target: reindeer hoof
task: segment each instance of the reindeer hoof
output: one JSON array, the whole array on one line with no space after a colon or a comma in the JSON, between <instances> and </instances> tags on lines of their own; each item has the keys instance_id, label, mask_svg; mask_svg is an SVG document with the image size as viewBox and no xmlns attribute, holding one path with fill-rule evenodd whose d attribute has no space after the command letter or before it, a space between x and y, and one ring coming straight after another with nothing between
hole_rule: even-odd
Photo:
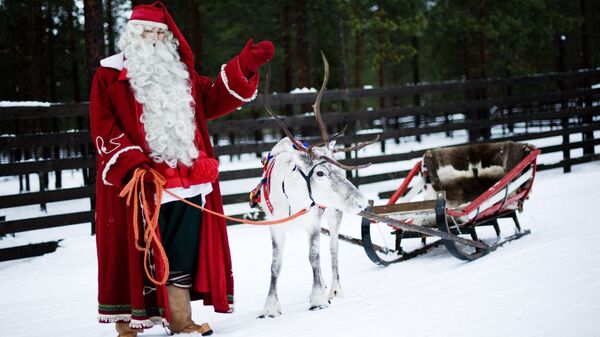
<instances>
[{"instance_id":1,"label":"reindeer hoof","mask_svg":"<svg viewBox=\"0 0 600 337\"><path fill-rule=\"evenodd\" d=\"M329 306L326 304L322 305L314 305L309 308L310 311L320 310L323 309L325 309ZM329 300L328 302L330 303Z\"/></svg>"},{"instance_id":2,"label":"reindeer hoof","mask_svg":"<svg viewBox=\"0 0 600 337\"><path fill-rule=\"evenodd\" d=\"M274 318L282 314L281 307L281 306L277 298L268 297L266 302L265 305L264 309L261 314L257 317L260 318L265 318L267 317Z\"/></svg>"},{"instance_id":3,"label":"reindeer hoof","mask_svg":"<svg viewBox=\"0 0 600 337\"><path fill-rule=\"evenodd\" d=\"M268 318L275 318L281 315L283 313L279 310L269 310L265 309L262 314L260 314L257 318L261 319Z\"/></svg>"},{"instance_id":4,"label":"reindeer hoof","mask_svg":"<svg viewBox=\"0 0 600 337\"><path fill-rule=\"evenodd\" d=\"M259 319L263 319L268 317L271 318L275 318L278 316L274 314L267 314L269 315L262 314L257 317ZM278 314L281 315L281 313Z\"/></svg>"}]
</instances>

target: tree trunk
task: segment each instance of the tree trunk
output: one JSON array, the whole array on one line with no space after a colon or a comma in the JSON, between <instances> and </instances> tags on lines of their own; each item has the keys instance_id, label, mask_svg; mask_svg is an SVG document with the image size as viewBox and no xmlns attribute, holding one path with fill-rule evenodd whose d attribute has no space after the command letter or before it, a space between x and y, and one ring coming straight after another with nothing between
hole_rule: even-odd
<instances>
[{"instance_id":1,"label":"tree trunk","mask_svg":"<svg viewBox=\"0 0 600 337\"><path fill-rule=\"evenodd\" d=\"M10 97L12 97L16 100L21 100L23 79L24 76L17 69L23 69L20 65L23 60L22 53L15 51L22 49L21 46L24 41L18 37L16 28L21 26L15 18L9 17L6 22L6 33L8 37L7 41L5 41L6 45L14 47L15 52L8 53L8 70L6 74L3 74L3 81L7 81L9 90L6 94ZM13 13L17 4L10 1L5 3L6 13Z\"/></svg>"},{"instance_id":2,"label":"tree trunk","mask_svg":"<svg viewBox=\"0 0 600 337\"><path fill-rule=\"evenodd\" d=\"M82 102L81 93L81 84L80 79L78 57L77 58L78 53L76 45L76 38L77 30L74 25L73 8L69 7L67 10L67 18L66 23L68 38L68 47L71 64L71 80L72 84L73 96L75 102ZM72 3L71 6L75 6Z\"/></svg>"},{"instance_id":3,"label":"tree trunk","mask_svg":"<svg viewBox=\"0 0 600 337\"><path fill-rule=\"evenodd\" d=\"M188 13L187 17L188 37L188 42L189 42L196 60L202 60L202 16L199 5L197 0L187 0L186 5ZM197 71L201 73L202 64L200 62L196 62L195 65Z\"/></svg>"},{"instance_id":4,"label":"tree trunk","mask_svg":"<svg viewBox=\"0 0 600 337\"><path fill-rule=\"evenodd\" d=\"M102 0L84 0L85 30L85 39L87 59L87 83L90 84L94 73L98 66L103 56L104 47L104 43L102 15ZM95 183L94 169L83 169L84 183L88 185ZM78 119L78 126L80 130L87 128L88 124ZM88 148L84 145L82 148L82 156L87 157L88 155Z\"/></svg>"},{"instance_id":5,"label":"tree trunk","mask_svg":"<svg viewBox=\"0 0 600 337\"><path fill-rule=\"evenodd\" d=\"M340 45L340 75L342 88L347 89L349 88L348 77L347 52L345 26L345 19L340 15L338 19L338 30ZM348 100L346 97L342 102L342 110L345 111L349 110L348 104Z\"/></svg>"},{"instance_id":6,"label":"tree trunk","mask_svg":"<svg viewBox=\"0 0 600 337\"><path fill-rule=\"evenodd\" d=\"M345 89L349 89L348 77L347 56L346 37L345 30L346 28L345 23L345 19L342 15L338 14L338 31L340 44L341 78L342 87ZM349 100L346 96L342 101L341 107L342 111L349 111ZM345 126L343 122L339 122L336 126L337 132L340 132ZM346 151L345 156L346 160L351 158L351 154ZM352 178L352 173L347 171L346 174L346 178Z\"/></svg>"},{"instance_id":7,"label":"tree trunk","mask_svg":"<svg viewBox=\"0 0 600 337\"><path fill-rule=\"evenodd\" d=\"M300 87L310 87L309 62L309 48L306 23L307 19L306 2L302 0L294 0L293 4L296 15L296 58L298 78L298 83Z\"/></svg>"},{"instance_id":8,"label":"tree trunk","mask_svg":"<svg viewBox=\"0 0 600 337\"><path fill-rule=\"evenodd\" d=\"M354 0L354 16L358 23L358 25L355 29L354 35L355 39L355 49L354 54L355 58L354 67L354 88L362 88L361 67L361 47L362 42L361 40L362 28L362 24L361 9L360 0ZM355 102L355 109L360 111L360 101L358 98Z\"/></svg>"},{"instance_id":9,"label":"tree trunk","mask_svg":"<svg viewBox=\"0 0 600 337\"><path fill-rule=\"evenodd\" d=\"M463 36L456 41L462 46L464 69L464 75L466 80L472 79L471 62L470 51L469 44L470 40L467 36ZM479 130L476 128L471 128L470 126L469 130L469 141L472 142L476 141L479 137ZM469 122L475 122L477 115L476 111L472 110L468 110L464 112ZM465 100L467 101L472 100L475 96L472 89L465 89ZM447 112L446 114L446 121L447 119Z\"/></svg>"},{"instance_id":10,"label":"tree trunk","mask_svg":"<svg viewBox=\"0 0 600 337\"><path fill-rule=\"evenodd\" d=\"M291 14L292 10L290 4L287 0L282 7L283 29L283 77L284 75L283 84L283 92L290 92L292 89L293 78L292 61L292 27L293 23ZM287 104L285 107L285 113L289 116L293 115L293 105Z\"/></svg>"},{"instance_id":11,"label":"tree trunk","mask_svg":"<svg viewBox=\"0 0 600 337\"><path fill-rule=\"evenodd\" d=\"M44 22L41 9L41 0L32 0L28 8L27 23L27 51L28 73L28 82L26 88L28 88L28 99L43 101L47 99L46 95L44 82L45 78L43 63L44 63L44 54L42 49L43 43L43 28ZM25 128L24 133L40 133L42 125L41 120L37 119L25 124ZM38 155L41 149L38 147L33 147L25 150L25 159L39 159ZM43 173L39 172L40 182L40 190L44 190L43 179ZM31 189L29 175L26 175L26 187L29 192Z\"/></svg>"},{"instance_id":12,"label":"tree trunk","mask_svg":"<svg viewBox=\"0 0 600 337\"><path fill-rule=\"evenodd\" d=\"M581 26L581 43L582 49L581 53L582 57L582 62L581 64L582 68L587 69L591 67L591 62L590 39L591 34L589 22L590 22L589 13L589 4L588 0L580 0ZM593 155L595 152L593 143L583 146L584 155ZM593 131L589 131L582 134L584 142L594 140L594 136ZM583 122L588 125L593 123L593 115L588 114L583 117ZM585 89L589 89L591 84L590 78L585 78L582 84ZM589 96L584 99L586 108L592 106L592 100Z\"/></svg>"},{"instance_id":13,"label":"tree trunk","mask_svg":"<svg viewBox=\"0 0 600 337\"><path fill-rule=\"evenodd\" d=\"M116 53L115 44L115 23L114 14L113 1L109 0L106 3L106 21L107 25L106 30L106 34L108 42L108 46L107 53L108 55L112 55Z\"/></svg>"},{"instance_id":14,"label":"tree trunk","mask_svg":"<svg viewBox=\"0 0 600 337\"><path fill-rule=\"evenodd\" d=\"M568 117L561 118L562 135L563 157L563 173L568 173L571 171L570 154L570 147L569 149L570 142L569 119ZM566 38L564 35L557 34L556 41L557 39L558 49L557 70L561 73L567 71L566 49L567 51ZM557 86L560 91L565 91L568 89L564 81L558 81ZM568 105L568 101L564 99L561 103L561 112L567 109Z\"/></svg>"},{"instance_id":15,"label":"tree trunk","mask_svg":"<svg viewBox=\"0 0 600 337\"><path fill-rule=\"evenodd\" d=\"M102 0L84 0L85 32L86 57L87 63L87 84L91 83L91 80L95 71L99 65L101 59L103 58L104 44L102 6Z\"/></svg>"},{"instance_id":16,"label":"tree trunk","mask_svg":"<svg viewBox=\"0 0 600 337\"><path fill-rule=\"evenodd\" d=\"M581 39L582 55L582 68L586 69L591 68L591 59L590 38L591 34L590 25L589 0L580 0L581 26Z\"/></svg>"},{"instance_id":17,"label":"tree trunk","mask_svg":"<svg viewBox=\"0 0 600 337\"><path fill-rule=\"evenodd\" d=\"M377 65L378 69L378 84L379 88L385 88L385 75L386 73L385 68L384 45L384 38L386 33L383 29L376 31L377 35L378 52L381 54ZM377 3L378 9L376 14L382 21L385 20L382 1L378 0ZM385 98L380 96L379 101L379 108L385 108Z\"/></svg>"},{"instance_id":18,"label":"tree trunk","mask_svg":"<svg viewBox=\"0 0 600 337\"><path fill-rule=\"evenodd\" d=\"M295 19L296 23L296 59L298 79L298 83L299 87L310 87L309 58L309 49L307 29L307 18L306 1L302 0L294 0L293 3L294 11L296 15ZM304 125L300 130L301 135L305 137L315 133L315 129ZM300 113L311 111L310 105L302 104L300 107Z\"/></svg>"},{"instance_id":19,"label":"tree trunk","mask_svg":"<svg viewBox=\"0 0 600 337\"><path fill-rule=\"evenodd\" d=\"M505 95L509 98L513 96L513 86L509 84L506 88ZM507 110L507 114L512 121L514 114L513 107L508 105ZM512 77L512 73L510 69L508 63L505 70L505 76L506 78L510 78ZM510 134L512 134L514 130L514 123L510 122L509 124L508 122L508 130Z\"/></svg>"},{"instance_id":20,"label":"tree trunk","mask_svg":"<svg viewBox=\"0 0 600 337\"><path fill-rule=\"evenodd\" d=\"M419 56L420 52L419 40L417 36L411 36L411 45L416 51L412 58L411 63L413 82L414 84L418 84L420 81ZM419 94L413 95L413 106L421 106L421 98ZM414 114L415 128L420 128L421 124L421 115L417 113L418 114ZM421 135L417 133L416 139L419 143L421 140Z\"/></svg>"},{"instance_id":21,"label":"tree trunk","mask_svg":"<svg viewBox=\"0 0 600 337\"><path fill-rule=\"evenodd\" d=\"M488 51L487 34L482 28L479 33L480 51L481 70L480 79L487 79L487 71L489 58ZM484 27L487 19L487 15L485 3L485 0L480 0L479 7L479 19L482 27ZM479 108L478 118L481 122L490 119L490 113L489 108ZM491 138L491 130L489 126L480 128L480 135L483 139L488 140ZM479 100L486 100L488 97L488 91L486 87L482 87L479 91L479 95L478 96Z\"/></svg>"},{"instance_id":22,"label":"tree trunk","mask_svg":"<svg viewBox=\"0 0 600 337\"><path fill-rule=\"evenodd\" d=\"M385 67L385 63L382 59L378 64L378 84L379 88L384 88L385 86L385 73L386 75ZM385 98L380 96L379 101L379 107L384 109L385 105Z\"/></svg>"},{"instance_id":23,"label":"tree trunk","mask_svg":"<svg viewBox=\"0 0 600 337\"><path fill-rule=\"evenodd\" d=\"M47 44L48 48L46 48L47 52L47 64L46 68L48 72L50 97L49 98L51 102L57 102L56 79L56 74L54 70L55 64L54 51L53 47L55 43L54 40L54 34L53 32L55 28L53 19L54 15L54 5L52 1L48 1L47 4L46 26L47 30Z\"/></svg>"},{"instance_id":24,"label":"tree trunk","mask_svg":"<svg viewBox=\"0 0 600 337\"><path fill-rule=\"evenodd\" d=\"M44 59L43 50L43 19L41 9L41 0L32 0L28 9L27 24L27 36L28 44L27 48L28 74L28 79L26 88L27 96L26 98L32 100L46 100L45 87L44 83L45 75L43 63Z\"/></svg>"}]
</instances>

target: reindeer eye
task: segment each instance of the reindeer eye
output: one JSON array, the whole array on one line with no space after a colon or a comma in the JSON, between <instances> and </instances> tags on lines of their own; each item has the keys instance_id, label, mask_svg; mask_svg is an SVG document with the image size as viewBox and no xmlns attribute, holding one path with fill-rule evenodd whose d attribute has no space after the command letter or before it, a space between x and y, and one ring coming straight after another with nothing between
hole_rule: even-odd
<instances>
[{"instance_id":1,"label":"reindeer eye","mask_svg":"<svg viewBox=\"0 0 600 337\"><path fill-rule=\"evenodd\" d=\"M318 177L322 177L326 174L322 171L317 171L316 174Z\"/></svg>"}]
</instances>

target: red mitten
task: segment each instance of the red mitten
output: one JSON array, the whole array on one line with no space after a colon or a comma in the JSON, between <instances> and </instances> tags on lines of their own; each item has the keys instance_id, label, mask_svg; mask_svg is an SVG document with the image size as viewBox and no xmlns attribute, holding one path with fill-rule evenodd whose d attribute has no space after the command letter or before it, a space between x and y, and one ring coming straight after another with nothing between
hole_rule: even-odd
<instances>
[{"instance_id":1,"label":"red mitten","mask_svg":"<svg viewBox=\"0 0 600 337\"><path fill-rule=\"evenodd\" d=\"M274 54L274 44L270 41L263 41L256 44L253 43L252 37L247 43L240 53L238 58L241 70L248 78L253 76L258 68L259 67L271 60Z\"/></svg>"},{"instance_id":2,"label":"red mitten","mask_svg":"<svg viewBox=\"0 0 600 337\"><path fill-rule=\"evenodd\" d=\"M191 179L199 183L211 183L216 181L218 177L218 162L216 159L207 157L207 156L204 152L200 152L200 156L194 163L191 169Z\"/></svg>"}]
</instances>

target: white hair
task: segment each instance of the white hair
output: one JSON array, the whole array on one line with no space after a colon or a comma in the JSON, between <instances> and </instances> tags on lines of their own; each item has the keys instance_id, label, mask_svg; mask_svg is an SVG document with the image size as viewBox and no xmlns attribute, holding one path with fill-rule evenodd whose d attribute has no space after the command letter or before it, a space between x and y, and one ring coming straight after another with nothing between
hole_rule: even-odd
<instances>
[{"instance_id":1,"label":"white hair","mask_svg":"<svg viewBox=\"0 0 600 337\"><path fill-rule=\"evenodd\" d=\"M127 75L137 101L143 105L143 112L139 119L144 128L151 158L158 163L164 162L171 167L176 167L178 163L188 166L192 166L193 160L198 158L199 153L194 142L196 126L194 116L194 100L191 94L190 76L186 65L180 61L178 50L179 42L168 29L163 40L144 39L142 35L146 26L138 24L128 23L125 30L121 36L118 45L123 52L125 57L124 66L127 70Z\"/></svg>"}]
</instances>

